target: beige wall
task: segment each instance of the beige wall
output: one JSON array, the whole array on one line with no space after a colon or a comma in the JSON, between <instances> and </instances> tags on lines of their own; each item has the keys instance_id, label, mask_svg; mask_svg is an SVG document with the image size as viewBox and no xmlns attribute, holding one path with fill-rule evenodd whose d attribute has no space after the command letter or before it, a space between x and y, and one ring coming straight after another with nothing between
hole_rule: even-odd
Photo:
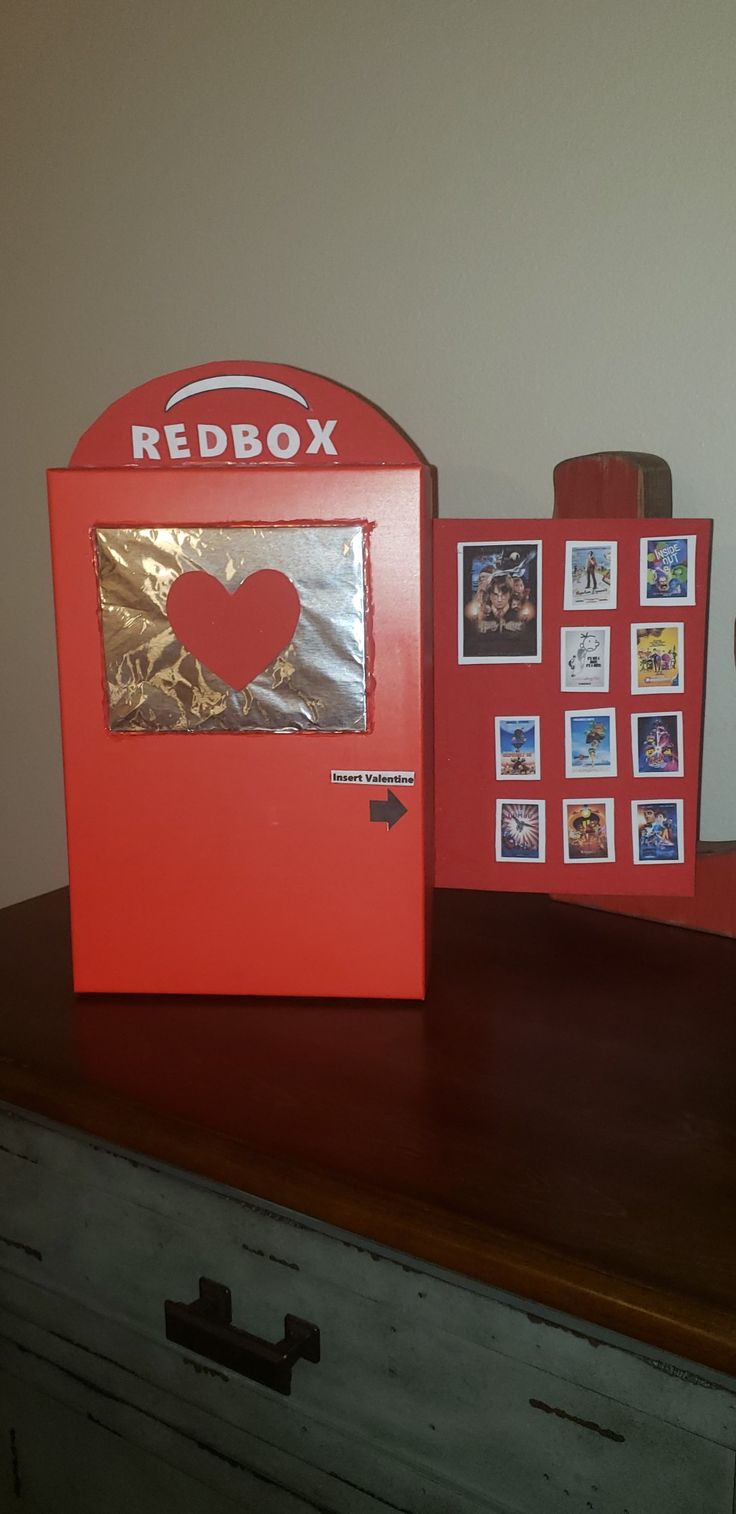
<instances>
[{"instance_id":1,"label":"beige wall","mask_svg":"<svg viewBox=\"0 0 736 1514\"><path fill-rule=\"evenodd\" d=\"M43 468L64 463L78 433L116 396L155 373L218 357L281 360L328 373L373 398L396 417L439 468L443 514L548 514L554 462L568 455L610 448L657 451L672 465L677 512L716 516L716 536L703 813L704 837L736 835L736 685L731 654L736 534L736 5L727 0L184 0L6 0L1 62L4 105L2 209L11 234L3 281L2 710L3 902L54 887L65 881L63 814Z\"/></svg>"}]
</instances>

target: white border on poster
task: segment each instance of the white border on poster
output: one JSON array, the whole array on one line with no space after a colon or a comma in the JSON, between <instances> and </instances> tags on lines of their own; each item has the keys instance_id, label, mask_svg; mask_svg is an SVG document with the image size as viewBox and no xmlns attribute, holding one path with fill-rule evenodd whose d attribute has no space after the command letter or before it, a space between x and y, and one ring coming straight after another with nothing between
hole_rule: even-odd
<instances>
[{"instance_id":1,"label":"white border on poster","mask_svg":"<svg viewBox=\"0 0 736 1514\"><path fill-rule=\"evenodd\" d=\"M601 777L618 777L617 758L616 708L598 706L590 709L568 710L564 711L565 733L565 777L579 777L586 780L596 781ZM578 718L591 720L598 717L609 717L611 764L597 768L593 765L588 769L573 765L571 721Z\"/></svg>"},{"instance_id":2,"label":"white border on poster","mask_svg":"<svg viewBox=\"0 0 736 1514\"><path fill-rule=\"evenodd\" d=\"M546 859L546 800L529 799L526 795L517 798L509 796L497 797L496 804L495 852L495 860L500 863L514 863L531 864L544 863ZM538 811L539 835L539 857L503 857L502 852L502 808L506 805L512 805L516 803L534 805Z\"/></svg>"},{"instance_id":3,"label":"white border on poster","mask_svg":"<svg viewBox=\"0 0 736 1514\"><path fill-rule=\"evenodd\" d=\"M588 624L581 626L577 625L571 626L563 624L560 629L560 687L562 692L569 694L583 693L587 695L609 692L610 668L611 627ZM603 680L600 684L578 683L571 684L567 682L567 665L565 637L568 632L579 634L593 634L602 635L604 652L603 659Z\"/></svg>"},{"instance_id":4,"label":"white border on poster","mask_svg":"<svg viewBox=\"0 0 736 1514\"><path fill-rule=\"evenodd\" d=\"M567 540L565 546L564 586L563 609L577 613L596 614L600 610L615 610L617 606L618 552L618 543L614 540L599 539L585 541ZM575 601L573 595L572 552L575 547L591 550L604 548L610 550L611 576L609 597L605 600L598 600L590 604L582 604Z\"/></svg>"},{"instance_id":5,"label":"white border on poster","mask_svg":"<svg viewBox=\"0 0 736 1514\"><path fill-rule=\"evenodd\" d=\"M542 659L542 578L543 544L541 539L528 539L509 537L504 540L490 541L486 538L473 541L457 542L458 578L457 590L458 602L458 665L517 665L522 666L540 663ZM493 656L485 657L464 655L464 575L463 550L468 547L473 548L515 546L528 546L537 547L537 570L536 637L537 653L534 657L504 656Z\"/></svg>"},{"instance_id":6,"label":"white border on poster","mask_svg":"<svg viewBox=\"0 0 736 1514\"><path fill-rule=\"evenodd\" d=\"M694 606L696 602L696 590L695 573L697 536L673 533L669 535L648 535L640 539L640 596L640 604L650 609L658 605L666 606L671 610L681 606ZM683 539L688 545L688 591L686 595L659 599L646 598L646 582L648 548L649 542L672 542Z\"/></svg>"},{"instance_id":7,"label":"white border on poster","mask_svg":"<svg viewBox=\"0 0 736 1514\"><path fill-rule=\"evenodd\" d=\"M495 772L497 781L502 782L526 781L531 782L539 782L541 774L540 716L531 715L513 716L499 715L494 718L495 742ZM534 774L502 774L501 769L501 757L500 734L501 724L522 723L533 724L535 735L535 746L536 770Z\"/></svg>"},{"instance_id":8,"label":"white border on poster","mask_svg":"<svg viewBox=\"0 0 736 1514\"><path fill-rule=\"evenodd\" d=\"M639 621L631 623L631 695L655 697L659 695L677 697L685 692L685 660L684 631L685 627L683 622L671 622L653 619L648 621ZM656 629L676 629L678 633L678 657L679 681L677 686L667 685L647 685L641 688L638 684L637 631L651 632Z\"/></svg>"},{"instance_id":9,"label":"white border on poster","mask_svg":"<svg viewBox=\"0 0 736 1514\"><path fill-rule=\"evenodd\" d=\"M652 781L678 779L685 776L683 729L683 716L681 711L635 710L631 717L632 767L634 778ZM655 773L649 771L643 772L639 765L639 746L637 722L647 718L672 721L676 724L678 750L678 768L674 771Z\"/></svg>"},{"instance_id":10,"label":"white border on poster","mask_svg":"<svg viewBox=\"0 0 736 1514\"><path fill-rule=\"evenodd\" d=\"M650 866L678 866L684 862L684 831L683 826L684 804L682 799L659 798L655 800L641 799L631 800L632 837L633 859L635 865ZM639 854L639 841L638 812L639 808L650 808L656 811L657 806L675 805L677 816L678 842L678 856L674 858L642 858Z\"/></svg>"},{"instance_id":11,"label":"white border on poster","mask_svg":"<svg viewBox=\"0 0 736 1514\"><path fill-rule=\"evenodd\" d=\"M563 860L565 864L586 866L611 863L615 861L615 842L614 801L612 797L607 798L571 797L565 796L562 801L563 841ZM608 856L591 858L574 858L569 855L569 841L567 821L567 806L604 807L607 842L608 846Z\"/></svg>"}]
</instances>

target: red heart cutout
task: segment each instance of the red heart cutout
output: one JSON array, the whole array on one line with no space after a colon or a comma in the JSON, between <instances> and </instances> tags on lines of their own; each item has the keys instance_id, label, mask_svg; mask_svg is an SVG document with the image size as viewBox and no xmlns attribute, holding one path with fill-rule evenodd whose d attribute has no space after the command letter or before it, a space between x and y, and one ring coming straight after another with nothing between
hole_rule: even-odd
<instances>
[{"instance_id":1,"label":"red heart cutout","mask_svg":"<svg viewBox=\"0 0 736 1514\"><path fill-rule=\"evenodd\" d=\"M274 570L260 570L247 577L233 592L204 570L195 570L183 574L174 581L167 598L166 611L170 623L179 641L209 669L233 689L242 690L271 664L290 642L299 619L301 607L297 589L286 575Z\"/></svg>"}]
</instances>

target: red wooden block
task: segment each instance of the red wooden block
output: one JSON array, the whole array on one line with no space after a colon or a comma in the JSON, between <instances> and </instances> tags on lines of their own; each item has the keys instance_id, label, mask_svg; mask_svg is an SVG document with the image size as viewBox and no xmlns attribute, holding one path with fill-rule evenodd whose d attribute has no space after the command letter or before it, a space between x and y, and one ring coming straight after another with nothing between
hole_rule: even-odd
<instances>
[{"instance_id":1,"label":"red wooden block","mask_svg":"<svg viewBox=\"0 0 736 1514\"><path fill-rule=\"evenodd\" d=\"M665 460L653 454L626 452L605 452L563 460L554 468L554 515L559 518L580 517L609 519L625 517L670 517L672 513L672 485L670 469Z\"/></svg>"}]
</instances>

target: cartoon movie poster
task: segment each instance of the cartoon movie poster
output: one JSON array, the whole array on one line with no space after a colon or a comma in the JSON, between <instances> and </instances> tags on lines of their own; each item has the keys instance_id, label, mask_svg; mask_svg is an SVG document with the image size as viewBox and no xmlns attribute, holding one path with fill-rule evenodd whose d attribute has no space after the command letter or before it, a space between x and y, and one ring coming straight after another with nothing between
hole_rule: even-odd
<instances>
[{"instance_id":1,"label":"cartoon movie poster","mask_svg":"<svg viewBox=\"0 0 736 1514\"><path fill-rule=\"evenodd\" d=\"M650 801L632 801L632 821L634 862L640 864L680 863L684 860L683 843L683 800Z\"/></svg>"},{"instance_id":2,"label":"cartoon movie poster","mask_svg":"<svg viewBox=\"0 0 736 1514\"><path fill-rule=\"evenodd\" d=\"M617 601L616 587L617 543L610 541L568 541L566 545L564 591L564 609L589 611L594 607L614 609Z\"/></svg>"},{"instance_id":3,"label":"cartoon movie poster","mask_svg":"<svg viewBox=\"0 0 736 1514\"><path fill-rule=\"evenodd\" d=\"M657 626L634 624L631 629L632 643L631 649L632 663L632 694L643 694L658 690L684 692L684 627L682 623L668 623Z\"/></svg>"},{"instance_id":4,"label":"cartoon movie poster","mask_svg":"<svg viewBox=\"0 0 736 1514\"><path fill-rule=\"evenodd\" d=\"M610 629L604 626L592 627L561 627L561 687L563 692L574 692L580 689L593 689L607 691L609 686Z\"/></svg>"},{"instance_id":5,"label":"cartoon movie poster","mask_svg":"<svg viewBox=\"0 0 736 1514\"><path fill-rule=\"evenodd\" d=\"M609 708L596 710L566 711L565 716L565 740L566 776L588 776L592 778L601 775L616 776L617 769L615 709Z\"/></svg>"},{"instance_id":6,"label":"cartoon movie poster","mask_svg":"<svg viewBox=\"0 0 736 1514\"><path fill-rule=\"evenodd\" d=\"M640 599L642 604L665 602L692 606L695 602L695 557L696 539L693 535L680 537L648 538L641 540Z\"/></svg>"},{"instance_id":7,"label":"cartoon movie poster","mask_svg":"<svg viewBox=\"0 0 736 1514\"><path fill-rule=\"evenodd\" d=\"M539 718L535 716L500 716L495 718L496 777L500 780L518 779L523 780L536 780L540 778L540 753Z\"/></svg>"},{"instance_id":8,"label":"cartoon movie poster","mask_svg":"<svg viewBox=\"0 0 736 1514\"><path fill-rule=\"evenodd\" d=\"M500 862L545 862L545 802L509 801L498 799L496 810L496 860Z\"/></svg>"},{"instance_id":9,"label":"cartoon movie poster","mask_svg":"<svg viewBox=\"0 0 736 1514\"><path fill-rule=\"evenodd\" d=\"M615 857L613 815L613 799L563 799L563 817L564 861L572 863L612 862Z\"/></svg>"},{"instance_id":10,"label":"cartoon movie poster","mask_svg":"<svg viewBox=\"0 0 736 1514\"><path fill-rule=\"evenodd\" d=\"M541 662L541 541L485 543L458 543L458 659L460 663Z\"/></svg>"},{"instance_id":11,"label":"cartoon movie poster","mask_svg":"<svg viewBox=\"0 0 736 1514\"><path fill-rule=\"evenodd\" d=\"M632 715L632 754L634 776L639 777L658 775L664 777L680 777L684 775L682 716L680 712L638 714Z\"/></svg>"}]
</instances>

